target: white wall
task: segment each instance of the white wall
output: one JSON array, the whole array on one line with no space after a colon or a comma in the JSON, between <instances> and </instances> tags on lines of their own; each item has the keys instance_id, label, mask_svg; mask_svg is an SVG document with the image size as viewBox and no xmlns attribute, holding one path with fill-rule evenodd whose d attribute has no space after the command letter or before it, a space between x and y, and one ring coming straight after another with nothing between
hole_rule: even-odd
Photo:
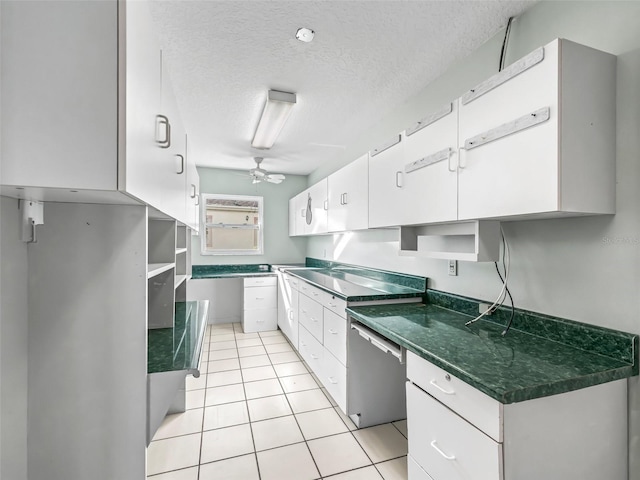
<instances>
[{"instance_id":1,"label":"white wall","mask_svg":"<svg viewBox=\"0 0 640 480\"><path fill-rule=\"evenodd\" d=\"M613 2L540 2L513 23L507 61L509 63L557 37L563 37L618 55L617 148L617 214L613 216L504 223L505 233L511 247L512 271L509 285L517 307L640 334L640 134L640 2ZM380 230L309 239L308 256L327 259L428 276L432 288L492 301L497 296L500 286L493 264L460 263L457 277L448 277L446 261L399 257L396 230ZM424 89L420 94L401 105L350 146L345 156L309 176L309 186L395 133L444 103L460 96L464 91L497 71L502 40L502 32L467 58L453 65L447 73ZM640 480L640 386L637 377L630 380L630 479Z\"/></svg>"},{"instance_id":2,"label":"white wall","mask_svg":"<svg viewBox=\"0 0 640 480\"><path fill-rule=\"evenodd\" d=\"M307 177L294 175L288 175L285 181L278 185L267 183L253 184L246 171L239 171L198 167L201 193L248 195L264 197L264 255L200 255L201 248L199 236L192 236L192 259L193 265L206 264L254 264L267 263L271 264L286 263L304 263L307 240L299 237L293 238L288 237L288 200L307 187Z\"/></svg>"},{"instance_id":3,"label":"white wall","mask_svg":"<svg viewBox=\"0 0 640 480\"><path fill-rule=\"evenodd\" d=\"M0 383L0 479L27 480L27 351L28 320L27 279L27 245L20 240L20 217L17 200L6 197L0 197Z\"/></svg>"}]
</instances>

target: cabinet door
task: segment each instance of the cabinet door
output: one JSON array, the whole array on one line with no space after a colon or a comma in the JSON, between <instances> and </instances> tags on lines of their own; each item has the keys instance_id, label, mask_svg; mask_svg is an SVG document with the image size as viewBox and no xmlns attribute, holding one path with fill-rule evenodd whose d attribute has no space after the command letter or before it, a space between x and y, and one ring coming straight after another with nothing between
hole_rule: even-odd
<instances>
[{"instance_id":1,"label":"cabinet door","mask_svg":"<svg viewBox=\"0 0 640 480\"><path fill-rule=\"evenodd\" d=\"M403 166L405 198L403 208L398 209L397 214L402 223L406 225L450 221L457 220L457 170L458 122L458 106L457 100L432 113L406 131L405 162Z\"/></svg>"},{"instance_id":2,"label":"cabinet door","mask_svg":"<svg viewBox=\"0 0 640 480\"><path fill-rule=\"evenodd\" d=\"M328 232L335 232L368 229L368 153L359 158L328 177Z\"/></svg>"},{"instance_id":3,"label":"cabinet door","mask_svg":"<svg viewBox=\"0 0 640 480\"><path fill-rule=\"evenodd\" d=\"M278 325L294 347L298 350L298 292L291 280L297 281L289 275L281 272L278 279L279 298L278 299Z\"/></svg>"},{"instance_id":4,"label":"cabinet door","mask_svg":"<svg viewBox=\"0 0 640 480\"><path fill-rule=\"evenodd\" d=\"M369 158L369 228L392 226L400 225L399 213L405 208L403 184L404 180L404 139L402 135L398 135L391 141L371 152Z\"/></svg>"},{"instance_id":5,"label":"cabinet door","mask_svg":"<svg viewBox=\"0 0 640 480\"><path fill-rule=\"evenodd\" d=\"M157 116L160 112L161 98L161 54L147 2L129 2L125 5L126 13L126 155L120 160L119 177L119 189L123 190L155 208L160 209L162 196L161 179L161 171L158 167L159 160L163 153L157 142L156 134Z\"/></svg>"},{"instance_id":6,"label":"cabinet door","mask_svg":"<svg viewBox=\"0 0 640 480\"><path fill-rule=\"evenodd\" d=\"M194 161L189 154L189 145L187 141L186 150L187 188L186 195L186 222L197 234L199 230L199 214L200 210L199 201L199 175Z\"/></svg>"},{"instance_id":7,"label":"cabinet door","mask_svg":"<svg viewBox=\"0 0 640 480\"><path fill-rule=\"evenodd\" d=\"M186 214L186 201L185 194L187 190L186 171L186 134L180 116L169 75L166 66L167 62L163 61L162 70L162 102L161 111L169 125L168 130L167 142L162 147L162 152L156 167L159 172L162 189L162 195L161 210L168 215L184 223Z\"/></svg>"},{"instance_id":8,"label":"cabinet door","mask_svg":"<svg viewBox=\"0 0 640 480\"><path fill-rule=\"evenodd\" d=\"M289 215L288 228L289 236L296 236L296 215L301 213L297 211L296 202L296 197L294 197L289 200Z\"/></svg>"},{"instance_id":9,"label":"cabinet door","mask_svg":"<svg viewBox=\"0 0 640 480\"><path fill-rule=\"evenodd\" d=\"M305 191L297 195L294 199L294 206L295 228L296 236L305 235L306 225L306 211L307 205L308 193L305 189Z\"/></svg>"},{"instance_id":10,"label":"cabinet door","mask_svg":"<svg viewBox=\"0 0 640 480\"><path fill-rule=\"evenodd\" d=\"M521 72L500 83L511 71L507 69L484 82L461 98L459 141L461 146L459 180L459 219L474 219L553 211L558 209L559 184L558 141L559 56L558 41L554 42L534 52L509 68L524 68ZM495 84L499 85L481 94Z\"/></svg>"},{"instance_id":11,"label":"cabinet door","mask_svg":"<svg viewBox=\"0 0 640 480\"><path fill-rule=\"evenodd\" d=\"M327 211L328 207L327 190L327 177L306 190L305 205L305 225L304 230L305 234L310 235L325 233L327 232Z\"/></svg>"},{"instance_id":12,"label":"cabinet door","mask_svg":"<svg viewBox=\"0 0 640 480\"><path fill-rule=\"evenodd\" d=\"M117 190L118 126L118 2L28 2L2 2L2 83L1 165L3 185L104 190Z\"/></svg>"}]
</instances>

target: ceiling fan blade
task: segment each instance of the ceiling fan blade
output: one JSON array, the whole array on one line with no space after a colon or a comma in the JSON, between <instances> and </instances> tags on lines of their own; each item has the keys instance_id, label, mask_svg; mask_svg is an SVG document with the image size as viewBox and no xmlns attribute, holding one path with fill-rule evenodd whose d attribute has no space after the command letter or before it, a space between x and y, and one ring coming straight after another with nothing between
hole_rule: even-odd
<instances>
[{"instance_id":1,"label":"ceiling fan blade","mask_svg":"<svg viewBox=\"0 0 640 480\"><path fill-rule=\"evenodd\" d=\"M282 181L286 179L285 175L281 174L268 174L268 177L271 179L276 179Z\"/></svg>"},{"instance_id":2,"label":"ceiling fan blade","mask_svg":"<svg viewBox=\"0 0 640 480\"><path fill-rule=\"evenodd\" d=\"M284 175L270 175L266 177L266 181L270 183L277 184L281 184L284 179Z\"/></svg>"}]
</instances>

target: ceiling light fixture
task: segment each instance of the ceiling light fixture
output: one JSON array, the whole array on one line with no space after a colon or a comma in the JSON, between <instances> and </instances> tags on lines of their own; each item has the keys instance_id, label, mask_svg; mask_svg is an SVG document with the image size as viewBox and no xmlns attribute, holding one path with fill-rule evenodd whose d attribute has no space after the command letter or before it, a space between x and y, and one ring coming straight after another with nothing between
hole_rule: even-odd
<instances>
[{"instance_id":1,"label":"ceiling light fixture","mask_svg":"<svg viewBox=\"0 0 640 480\"><path fill-rule=\"evenodd\" d=\"M296 33L296 39L297 39L302 42L308 43L312 41L314 37L314 31L308 28L304 27L303 28L299 28Z\"/></svg>"},{"instance_id":2,"label":"ceiling light fixture","mask_svg":"<svg viewBox=\"0 0 640 480\"><path fill-rule=\"evenodd\" d=\"M271 90L269 90L266 103L252 141L251 146L258 149L268 149L272 147L286 122L296 101L296 94Z\"/></svg>"}]
</instances>

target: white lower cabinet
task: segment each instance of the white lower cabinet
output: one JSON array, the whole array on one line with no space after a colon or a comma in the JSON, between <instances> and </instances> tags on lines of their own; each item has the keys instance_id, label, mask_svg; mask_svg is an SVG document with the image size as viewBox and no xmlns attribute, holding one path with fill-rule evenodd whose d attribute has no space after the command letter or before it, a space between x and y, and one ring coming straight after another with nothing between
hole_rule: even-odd
<instances>
[{"instance_id":1,"label":"white lower cabinet","mask_svg":"<svg viewBox=\"0 0 640 480\"><path fill-rule=\"evenodd\" d=\"M448 408L409 382L407 388L407 401L408 413L411 419L409 453L419 464L425 466L432 477L437 480L471 479L498 480L502 478L502 445L488 436Z\"/></svg>"},{"instance_id":2,"label":"white lower cabinet","mask_svg":"<svg viewBox=\"0 0 640 480\"><path fill-rule=\"evenodd\" d=\"M299 326L299 352L308 365L319 379L324 377L323 361L324 355L324 348L320 342L302 325Z\"/></svg>"},{"instance_id":3,"label":"white lower cabinet","mask_svg":"<svg viewBox=\"0 0 640 480\"><path fill-rule=\"evenodd\" d=\"M627 478L627 380L619 380L570 392L504 405L409 351L407 357L407 412L409 443L409 480L564 480L569 479L592 480L623 480Z\"/></svg>"},{"instance_id":4,"label":"white lower cabinet","mask_svg":"<svg viewBox=\"0 0 640 480\"><path fill-rule=\"evenodd\" d=\"M323 361L323 371L324 377L320 377L322 382L325 386L330 394L343 412L347 412L347 390L346 386L347 378L347 367L342 363L325 347Z\"/></svg>"},{"instance_id":5,"label":"white lower cabinet","mask_svg":"<svg viewBox=\"0 0 640 480\"><path fill-rule=\"evenodd\" d=\"M278 326L294 347L298 350L299 342L299 324L298 320L299 310L298 305L299 301L298 280L286 273L280 272L278 278Z\"/></svg>"},{"instance_id":6,"label":"white lower cabinet","mask_svg":"<svg viewBox=\"0 0 640 480\"><path fill-rule=\"evenodd\" d=\"M278 306L277 277L273 276L266 277L250 277L244 279L242 325L244 333L274 330L277 329L278 316L277 307Z\"/></svg>"}]
</instances>

